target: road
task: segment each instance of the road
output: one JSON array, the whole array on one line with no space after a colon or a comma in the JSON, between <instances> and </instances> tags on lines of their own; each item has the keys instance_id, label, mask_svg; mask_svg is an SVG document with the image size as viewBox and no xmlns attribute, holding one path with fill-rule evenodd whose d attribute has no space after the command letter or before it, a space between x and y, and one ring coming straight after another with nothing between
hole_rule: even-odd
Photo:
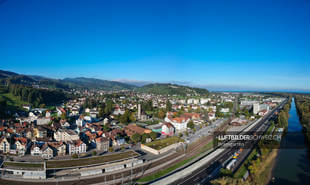
<instances>
[{"instance_id":1,"label":"road","mask_svg":"<svg viewBox=\"0 0 310 185\"><path fill-rule=\"evenodd\" d=\"M174 181L172 180L176 178L176 177L170 179L172 182L167 181L171 184L183 185L190 184L206 184L217 175L220 169L226 161L228 161L231 157L233 153L237 151L237 149L228 148L222 149L220 148L214 151L216 152L216 151L221 149L221 152L217 153L218 155L214 156L211 160L205 160L207 161L204 165L193 172L188 176L185 175L181 178ZM286 99L281 105L274 109L259 121L260 122L254 125L255 126L250 126L243 131L247 131L266 130L269 126L269 120L274 119L275 117L275 112L278 111L283 108L283 107L287 101ZM245 158L248 152L252 151L250 150L244 150L240 155L240 157ZM165 179L160 180L162 181L156 182L153 184L161 184ZM240 162L236 164L236 167L241 164L242 160L240 160Z\"/></svg>"},{"instance_id":2,"label":"road","mask_svg":"<svg viewBox=\"0 0 310 185\"><path fill-rule=\"evenodd\" d=\"M211 135L215 129L220 127L220 125L224 123L227 119L228 118L223 118L225 119L219 119L215 121L209 125L200 129L196 132L193 134L192 134L185 138L186 141L190 143L193 143L200 139L200 138Z\"/></svg>"}]
</instances>

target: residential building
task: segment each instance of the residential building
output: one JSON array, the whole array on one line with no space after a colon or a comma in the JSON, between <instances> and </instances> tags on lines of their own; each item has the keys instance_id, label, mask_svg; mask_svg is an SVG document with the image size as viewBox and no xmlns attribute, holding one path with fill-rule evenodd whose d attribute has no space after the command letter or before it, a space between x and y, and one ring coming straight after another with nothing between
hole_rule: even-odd
<instances>
[{"instance_id":1,"label":"residential building","mask_svg":"<svg viewBox=\"0 0 310 185\"><path fill-rule=\"evenodd\" d=\"M48 118L43 117L45 118L41 117L43 118L40 118L36 119L36 124L39 125L47 125L50 121L51 120L48 116Z\"/></svg>"},{"instance_id":2,"label":"residential building","mask_svg":"<svg viewBox=\"0 0 310 185\"><path fill-rule=\"evenodd\" d=\"M53 157L54 153L53 149L46 143L41 147L42 154L41 155L42 158L47 159L51 159Z\"/></svg>"},{"instance_id":3,"label":"residential building","mask_svg":"<svg viewBox=\"0 0 310 185\"><path fill-rule=\"evenodd\" d=\"M104 137L100 137L95 139L96 145L96 149L102 151L108 151L109 146L110 142L109 139L108 139Z\"/></svg>"},{"instance_id":4,"label":"residential building","mask_svg":"<svg viewBox=\"0 0 310 185\"><path fill-rule=\"evenodd\" d=\"M40 144L36 143L34 143L31 147L31 151L30 152L32 156L42 156L42 152Z\"/></svg>"},{"instance_id":5,"label":"residential building","mask_svg":"<svg viewBox=\"0 0 310 185\"><path fill-rule=\"evenodd\" d=\"M201 105L208 103L210 100L210 98L201 98L200 100L200 104L203 104Z\"/></svg>"},{"instance_id":6,"label":"residential building","mask_svg":"<svg viewBox=\"0 0 310 185\"><path fill-rule=\"evenodd\" d=\"M33 129L34 133L34 135L33 133L34 137L39 138L43 138L47 137L47 130L45 128L41 127L37 127Z\"/></svg>"},{"instance_id":7,"label":"residential building","mask_svg":"<svg viewBox=\"0 0 310 185\"><path fill-rule=\"evenodd\" d=\"M215 112L209 112L208 115L209 120L213 120L217 117L216 116Z\"/></svg>"},{"instance_id":8,"label":"residential building","mask_svg":"<svg viewBox=\"0 0 310 185\"><path fill-rule=\"evenodd\" d=\"M17 137L19 138L14 138L15 140L15 142L12 148L16 150L16 153L19 155L23 155L21 156L25 155L25 154L27 150L27 138L21 137Z\"/></svg>"},{"instance_id":9,"label":"residential building","mask_svg":"<svg viewBox=\"0 0 310 185\"><path fill-rule=\"evenodd\" d=\"M54 133L54 139L57 141L62 141L66 142L67 141L78 140L79 138L79 136L75 131L71 130L60 130L62 129L58 130L58 131Z\"/></svg>"},{"instance_id":10,"label":"residential building","mask_svg":"<svg viewBox=\"0 0 310 185\"><path fill-rule=\"evenodd\" d=\"M86 147L87 147L85 143L84 143L79 139L80 140L68 141L67 144L67 150L69 155L84 153L86 152Z\"/></svg>"},{"instance_id":11,"label":"residential building","mask_svg":"<svg viewBox=\"0 0 310 185\"><path fill-rule=\"evenodd\" d=\"M125 127L125 131L128 136L130 137L135 134L137 133L138 134L142 135L144 133L151 133L151 130L149 129L145 129L136 125L137 124L129 124L129 125Z\"/></svg>"},{"instance_id":12,"label":"residential building","mask_svg":"<svg viewBox=\"0 0 310 185\"><path fill-rule=\"evenodd\" d=\"M229 111L229 108L222 108L221 107L220 112L225 113L229 113L230 109Z\"/></svg>"},{"instance_id":13,"label":"residential building","mask_svg":"<svg viewBox=\"0 0 310 185\"><path fill-rule=\"evenodd\" d=\"M177 117L167 116L166 118L165 116L165 121L171 123L174 127L176 131L185 131L187 128L187 124L190 120L190 118L186 117Z\"/></svg>"},{"instance_id":14,"label":"residential building","mask_svg":"<svg viewBox=\"0 0 310 185\"><path fill-rule=\"evenodd\" d=\"M0 139L0 151L3 153L9 153L10 151L10 144L7 139L6 137L2 136Z\"/></svg>"},{"instance_id":15,"label":"residential building","mask_svg":"<svg viewBox=\"0 0 310 185\"><path fill-rule=\"evenodd\" d=\"M164 122L162 126L162 131L160 132L164 135L170 136L174 135L174 132L175 130L172 124L168 122Z\"/></svg>"},{"instance_id":16,"label":"residential building","mask_svg":"<svg viewBox=\"0 0 310 185\"><path fill-rule=\"evenodd\" d=\"M67 148L65 143L61 141L59 142L49 142L48 145L52 148L54 152L54 156L62 156L66 155L66 148Z\"/></svg>"}]
</instances>

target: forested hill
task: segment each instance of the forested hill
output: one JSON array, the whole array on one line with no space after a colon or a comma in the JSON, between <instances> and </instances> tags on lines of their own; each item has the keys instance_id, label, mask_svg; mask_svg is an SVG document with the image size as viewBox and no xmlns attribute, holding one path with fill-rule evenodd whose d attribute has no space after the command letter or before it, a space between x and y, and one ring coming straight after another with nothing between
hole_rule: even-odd
<instances>
[{"instance_id":1,"label":"forested hill","mask_svg":"<svg viewBox=\"0 0 310 185\"><path fill-rule=\"evenodd\" d=\"M56 79L43 77L39 76L29 75L23 75L12 72L0 70L0 84L4 85L13 84L25 85L30 87L35 85L41 88L56 89L62 90L79 89L97 89L109 91L114 90L134 90L138 92L150 93L166 95L179 95L184 96L189 94L192 95L203 95L208 94L208 90L200 88L197 88L179 85L167 83L156 83L145 85L141 87L138 87L134 85L115 81L104 80L92 78L88 78L82 77L74 78Z\"/></svg>"},{"instance_id":2,"label":"forested hill","mask_svg":"<svg viewBox=\"0 0 310 185\"><path fill-rule=\"evenodd\" d=\"M35 106L50 105L56 105L61 103L68 99L67 95L62 90L58 90L40 89L27 86L19 84L9 84L4 90L8 93L12 94L13 95L18 98L18 100L25 102L26 102Z\"/></svg>"},{"instance_id":3,"label":"forested hill","mask_svg":"<svg viewBox=\"0 0 310 185\"><path fill-rule=\"evenodd\" d=\"M0 70L0 79L3 78L8 78L9 77L19 75L16 73L8 71Z\"/></svg>"},{"instance_id":4,"label":"forested hill","mask_svg":"<svg viewBox=\"0 0 310 185\"><path fill-rule=\"evenodd\" d=\"M44 88L57 89L69 90L70 89L99 89L108 91L113 90L130 90L136 87L136 86L120 82L90 78L86 78L82 77L74 78L56 79L39 76L31 75L24 75L8 71L0 70L0 84L4 85L11 84L20 84L24 85L29 86L37 85Z\"/></svg>"},{"instance_id":5,"label":"forested hill","mask_svg":"<svg viewBox=\"0 0 310 185\"><path fill-rule=\"evenodd\" d=\"M205 95L209 93L208 90L204 89L191 87L178 85L172 84L159 83L155 83L153 84L149 84L135 89L136 91L145 93L149 93L167 95L178 95L185 96L189 94L192 95Z\"/></svg>"},{"instance_id":6,"label":"forested hill","mask_svg":"<svg viewBox=\"0 0 310 185\"><path fill-rule=\"evenodd\" d=\"M92 78L79 77L77 78L66 78L61 81L71 87L80 88L102 89L103 90L130 90L136 87L136 86L123 83L114 81L104 80Z\"/></svg>"}]
</instances>

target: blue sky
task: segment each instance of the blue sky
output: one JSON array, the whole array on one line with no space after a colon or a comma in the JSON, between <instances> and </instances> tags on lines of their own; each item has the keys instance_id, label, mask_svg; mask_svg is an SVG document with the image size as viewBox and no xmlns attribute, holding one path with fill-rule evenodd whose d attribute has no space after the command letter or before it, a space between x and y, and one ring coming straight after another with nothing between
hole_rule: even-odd
<instances>
[{"instance_id":1,"label":"blue sky","mask_svg":"<svg viewBox=\"0 0 310 185\"><path fill-rule=\"evenodd\" d=\"M0 3L0 69L13 71L19 73L40 75L57 78L85 76L111 80L122 79L163 82L176 81L205 86L271 89L287 89L310 90L310 0L225 0L211 1L159 0L122 1L114 0L107 1L99 0L84 1L80 0L7 0Z\"/></svg>"}]
</instances>

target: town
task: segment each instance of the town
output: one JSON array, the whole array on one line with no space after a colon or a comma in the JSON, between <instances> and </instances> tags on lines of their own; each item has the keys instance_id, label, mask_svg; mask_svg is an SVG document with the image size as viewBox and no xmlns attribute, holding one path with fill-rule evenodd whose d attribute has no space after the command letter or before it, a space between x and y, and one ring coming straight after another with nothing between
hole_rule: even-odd
<instances>
[{"instance_id":1,"label":"town","mask_svg":"<svg viewBox=\"0 0 310 185\"><path fill-rule=\"evenodd\" d=\"M3 156L2 177L31 179L68 178L74 179L75 174L70 176L67 168L71 168L84 166L86 170L79 171L78 176L85 176L94 175L121 170L127 167L140 165L148 161L154 161L192 144L196 143L201 139L212 136L214 131L223 129L228 130L239 130L263 117L274 108L284 101L283 97L271 94L241 93L198 93L194 91L182 95L172 94L166 95L140 92L129 90L112 91L94 90L70 90L74 97L56 106L46 106L34 107L29 104L22 104L22 110L14 114L11 118L2 120L0 127L0 151ZM115 159L124 160L124 164L117 163L113 166ZM164 84L171 88L179 88L179 86L171 84ZM92 159L95 161L83 164L82 160ZM73 164L74 159L80 159L81 164ZM87 167L88 165L99 166L96 170ZM111 162L109 167L104 166L102 162ZM38 164L37 169L30 164ZM50 171L57 168L57 173ZM133 163L131 157L134 157L135 163Z\"/></svg>"}]
</instances>

